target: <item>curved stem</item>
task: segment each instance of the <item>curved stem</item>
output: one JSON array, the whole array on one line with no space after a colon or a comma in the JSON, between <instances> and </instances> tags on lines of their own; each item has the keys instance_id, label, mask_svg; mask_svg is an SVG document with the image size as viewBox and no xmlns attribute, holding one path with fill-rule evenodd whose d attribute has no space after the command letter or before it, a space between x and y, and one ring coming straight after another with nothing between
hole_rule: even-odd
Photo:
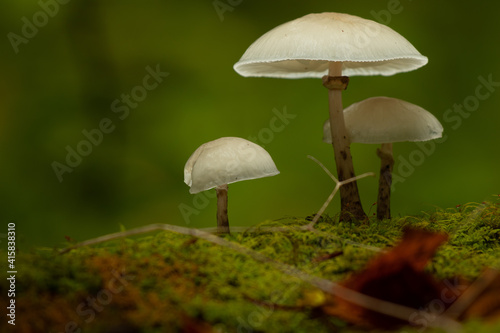
<instances>
[{"instance_id":1,"label":"curved stem","mask_svg":"<svg viewBox=\"0 0 500 333\"><path fill-rule=\"evenodd\" d=\"M324 85L328 87L329 101L329 105L330 123L332 139L332 144L334 151L338 177L339 181L355 177L354 169L350 149L350 143L345 126L342 102L342 88ZM340 220L349 220L353 217L361 220L367 217L363 210L356 182L355 181L340 188L341 204L341 211ZM342 73L342 62L330 62L329 71L329 75L323 79L324 82L336 77L341 77Z\"/></svg>"}]
</instances>

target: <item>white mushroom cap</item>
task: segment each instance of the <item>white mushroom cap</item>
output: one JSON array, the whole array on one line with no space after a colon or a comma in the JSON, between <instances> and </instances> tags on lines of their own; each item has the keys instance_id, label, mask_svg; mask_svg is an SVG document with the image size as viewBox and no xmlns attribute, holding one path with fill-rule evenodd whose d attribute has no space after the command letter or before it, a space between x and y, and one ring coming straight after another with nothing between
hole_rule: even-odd
<instances>
[{"instance_id":1,"label":"white mushroom cap","mask_svg":"<svg viewBox=\"0 0 500 333\"><path fill-rule=\"evenodd\" d=\"M321 13L307 15L276 27L259 38L248 48L241 58L234 66L235 71L243 76L290 78L304 78L309 77L320 78L328 73L328 62L343 62L343 75L349 76L360 75L391 75L416 69L426 64L429 60L422 55L402 36L390 28L377 22L346 14L338 13Z\"/></svg>"},{"instance_id":2,"label":"white mushroom cap","mask_svg":"<svg viewBox=\"0 0 500 333\"><path fill-rule=\"evenodd\" d=\"M186 164L184 170L184 181L190 188L190 193L196 193L219 186L244 180L260 178L272 176L279 174L275 164L268 152L258 145L242 138L232 137L224 137L203 144L191 155Z\"/></svg>"},{"instance_id":3,"label":"white mushroom cap","mask_svg":"<svg viewBox=\"0 0 500 333\"><path fill-rule=\"evenodd\" d=\"M408 102L399 99L386 97L373 97L353 104L344 110L344 118L348 135L351 143L362 143L377 144L410 141L426 141L442 137L443 128L437 118L423 108ZM327 143L331 143L330 123L328 119L323 126L324 137L323 141Z\"/></svg>"}]
</instances>

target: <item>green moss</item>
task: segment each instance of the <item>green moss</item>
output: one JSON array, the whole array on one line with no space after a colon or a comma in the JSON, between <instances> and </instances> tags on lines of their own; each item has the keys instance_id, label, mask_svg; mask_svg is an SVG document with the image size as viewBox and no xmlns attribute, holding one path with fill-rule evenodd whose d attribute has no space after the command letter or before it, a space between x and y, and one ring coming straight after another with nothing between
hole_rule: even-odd
<instances>
[{"instance_id":1,"label":"green moss","mask_svg":"<svg viewBox=\"0 0 500 333\"><path fill-rule=\"evenodd\" d=\"M270 266L229 249L187 236L166 232L158 232L140 237L110 241L91 247L83 247L60 256L55 250L39 249L18 254L17 296L16 301L20 313L17 328L22 332L64 332L67 324L72 321L84 332L110 332L117 331L140 332L188 331L195 327L216 332L327 332L333 329L343 330L347 325L336 318L318 318L312 310L308 294L314 288L294 277L283 274ZM316 227L317 233L294 228L307 224L310 219L288 218L277 221L267 221L245 232L226 235L227 239L257 251L273 259L290 264L316 276L338 281L364 266L381 249L392 246L400 238L403 226L412 226L450 233L450 241L440 248L427 269L441 279L459 276L473 281L485 266L498 267L500 245L500 206L496 203L482 203L424 213L420 216L404 217L381 221L372 220L361 223L340 223L329 217L322 218ZM493 332L488 326L476 322L465 325L465 332ZM282 227L286 232L265 232L268 227ZM5 279L0 284L3 294L7 288ZM94 309L88 299L98 300ZM320 259L333 254L338 254L330 259ZM6 306L6 300L1 299L0 306ZM284 309L300 305L297 309Z\"/></svg>"}]
</instances>

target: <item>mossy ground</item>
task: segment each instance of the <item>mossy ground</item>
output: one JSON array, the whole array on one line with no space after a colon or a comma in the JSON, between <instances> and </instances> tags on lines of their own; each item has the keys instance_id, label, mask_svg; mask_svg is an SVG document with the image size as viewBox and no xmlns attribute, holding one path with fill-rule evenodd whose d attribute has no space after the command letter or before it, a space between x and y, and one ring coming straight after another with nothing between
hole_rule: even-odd
<instances>
[{"instance_id":1,"label":"mossy ground","mask_svg":"<svg viewBox=\"0 0 500 333\"><path fill-rule=\"evenodd\" d=\"M346 323L334 318L318 317L314 307L323 298L316 289L292 276L288 276L270 266L229 249L187 236L166 232L158 232L138 237L111 241L90 247L79 248L63 255L52 249L37 249L17 254L18 271L16 285L16 332L307 332L323 332L351 330ZM364 266L377 253L375 249L391 247L398 239L404 226L412 226L450 233L450 239L437 253L427 267L428 271L442 279L459 275L471 281L478 277L484 267L500 267L500 208L498 200L490 203L470 204L447 210L438 210L418 216L381 221L372 220L361 223L340 223L331 218L322 219L316 228L322 233L293 230L292 226L299 226L310 222L303 218L288 218L263 223L251 232L234 233L225 237L277 260L293 265L313 275L338 281ZM479 321L465 324L465 332L493 332L500 329L500 322L491 327ZM289 228L288 232L254 232L269 226ZM7 283L4 279L0 284L2 295L6 295ZM5 309L7 300L1 297L0 306ZM7 327L5 317L0 325ZM406 331L419 331L409 327Z\"/></svg>"}]
</instances>

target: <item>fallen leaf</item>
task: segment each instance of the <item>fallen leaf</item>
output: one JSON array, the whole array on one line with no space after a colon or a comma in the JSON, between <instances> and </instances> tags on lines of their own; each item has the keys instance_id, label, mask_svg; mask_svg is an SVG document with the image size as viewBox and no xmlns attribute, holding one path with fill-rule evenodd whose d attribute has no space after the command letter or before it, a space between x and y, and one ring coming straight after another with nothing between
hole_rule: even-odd
<instances>
[{"instance_id":1,"label":"fallen leaf","mask_svg":"<svg viewBox=\"0 0 500 333\"><path fill-rule=\"evenodd\" d=\"M363 269L353 274L341 283L345 287L372 297L416 309L424 306L433 299L438 299L440 292L439 282L430 274L424 271L424 267L433 256L440 245L447 240L448 236L442 233L436 233L419 229L405 229L401 241L389 251L376 257ZM360 326L382 328L389 329L409 322L375 312L337 297L323 306L324 313L340 317L352 323Z\"/></svg>"}]
</instances>

